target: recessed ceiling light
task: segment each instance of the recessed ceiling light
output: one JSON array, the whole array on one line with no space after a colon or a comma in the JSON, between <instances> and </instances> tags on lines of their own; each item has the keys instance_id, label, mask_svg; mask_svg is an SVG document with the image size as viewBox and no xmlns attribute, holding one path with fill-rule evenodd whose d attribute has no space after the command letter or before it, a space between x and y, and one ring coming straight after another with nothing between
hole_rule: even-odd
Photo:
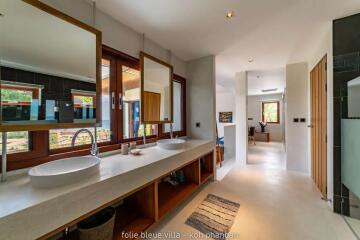
<instances>
[{"instance_id":1,"label":"recessed ceiling light","mask_svg":"<svg viewBox=\"0 0 360 240\"><path fill-rule=\"evenodd\" d=\"M231 18L235 16L234 12L232 11L230 11L226 13L226 18L230 19Z\"/></svg>"},{"instance_id":2,"label":"recessed ceiling light","mask_svg":"<svg viewBox=\"0 0 360 240\"><path fill-rule=\"evenodd\" d=\"M249 58L248 61L250 63L251 63L255 60L253 58Z\"/></svg>"}]
</instances>

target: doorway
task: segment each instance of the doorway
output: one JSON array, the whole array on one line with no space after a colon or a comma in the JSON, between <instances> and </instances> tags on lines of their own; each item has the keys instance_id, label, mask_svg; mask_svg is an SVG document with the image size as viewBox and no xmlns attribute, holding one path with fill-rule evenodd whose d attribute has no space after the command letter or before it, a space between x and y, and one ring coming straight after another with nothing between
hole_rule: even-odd
<instances>
[{"instance_id":1,"label":"doorway","mask_svg":"<svg viewBox=\"0 0 360 240\"><path fill-rule=\"evenodd\" d=\"M324 56L318 64L313 69L310 74L310 95L311 103L311 123L309 126L311 129L311 175L313 180L320 191L326 199L327 193L327 56Z\"/></svg>"},{"instance_id":2,"label":"doorway","mask_svg":"<svg viewBox=\"0 0 360 240\"><path fill-rule=\"evenodd\" d=\"M285 68L260 71L249 71L248 76L246 104L248 135L247 164L253 166L280 169L283 170L286 168L286 161L284 148L285 112L285 106L284 97L286 85L286 75Z\"/></svg>"}]
</instances>

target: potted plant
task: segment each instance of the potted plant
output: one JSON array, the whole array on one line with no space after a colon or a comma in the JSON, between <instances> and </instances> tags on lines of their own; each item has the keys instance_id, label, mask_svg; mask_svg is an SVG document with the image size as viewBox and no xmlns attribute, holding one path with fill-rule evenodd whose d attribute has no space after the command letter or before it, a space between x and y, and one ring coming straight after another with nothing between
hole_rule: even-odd
<instances>
[{"instance_id":1,"label":"potted plant","mask_svg":"<svg viewBox=\"0 0 360 240\"><path fill-rule=\"evenodd\" d=\"M262 121L260 122L259 123L259 124L261 128L261 132L265 132L265 128L267 125L267 123Z\"/></svg>"}]
</instances>

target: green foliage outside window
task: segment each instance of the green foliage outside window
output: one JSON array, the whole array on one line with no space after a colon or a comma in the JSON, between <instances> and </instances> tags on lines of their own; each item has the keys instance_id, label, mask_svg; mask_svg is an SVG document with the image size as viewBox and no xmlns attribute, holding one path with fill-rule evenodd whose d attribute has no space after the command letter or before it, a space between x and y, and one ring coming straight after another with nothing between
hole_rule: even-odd
<instances>
[{"instance_id":1,"label":"green foliage outside window","mask_svg":"<svg viewBox=\"0 0 360 240\"><path fill-rule=\"evenodd\" d=\"M279 123L279 102L264 102L263 105L263 121L269 123Z\"/></svg>"},{"instance_id":2,"label":"green foliage outside window","mask_svg":"<svg viewBox=\"0 0 360 240\"><path fill-rule=\"evenodd\" d=\"M30 91L19 90L9 89L1 89L1 100L4 101L16 101L27 102L31 102L32 98L32 92Z\"/></svg>"}]
</instances>

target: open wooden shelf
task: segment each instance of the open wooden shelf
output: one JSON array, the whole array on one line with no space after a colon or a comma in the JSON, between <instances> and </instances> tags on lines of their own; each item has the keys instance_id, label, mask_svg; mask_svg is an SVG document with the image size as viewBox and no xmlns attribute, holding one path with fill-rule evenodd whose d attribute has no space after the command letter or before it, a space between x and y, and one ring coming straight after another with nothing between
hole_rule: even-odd
<instances>
[{"instance_id":1,"label":"open wooden shelf","mask_svg":"<svg viewBox=\"0 0 360 240\"><path fill-rule=\"evenodd\" d=\"M114 231L114 235L113 239L115 240L130 239L135 239L137 238L132 238L122 237L122 233L124 232L129 233L134 233L139 234L149 228L154 222L154 218L150 218L143 215L136 209L133 207L129 206L129 204L124 204L116 209L116 217Z\"/></svg>"},{"instance_id":2,"label":"open wooden shelf","mask_svg":"<svg viewBox=\"0 0 360 240\"><path fill-rule=\"evenodd\" d=\"M149 228L155 221L155 186L156 185L152 184L144 188L123 199L123 203L116 208L116 215L114 231L114 240L129 239L133 239L127 237L123 239L122 232L128 233L139 234Z\"/></svg>"},{"instance_id":3,"label":"open wooden shelf","mask_svg":"<svg viewBox=\"0 0 360 240\"><path fill-rule=\"evenodd\" d=\"M158 214L159 218L160 218L165 215L168 211L172 209L181 202L195 190L198 186L197 184L193 183L187 183L181 184L177 186L173 186L170 184L166 182L162 182L158 184L158 190L159 194L158 199Z\"/></svg>"},{"instance_id":4,"label":"open wooden shelf","mask_svg":"<svg viewBox=\"0 0 360 240\"><path fill-rule=\"evenodd\" d=\"M200 184L200 175L199 162L197 160L178 170L184 172L185 178L185 182L178 185L174 186L167 182L159 181L158 184L158 217L160 218L164 216L168 212L189 196Z\"/></svg>"},{"instance_id":5,"label":"open wooden shelf","mask_svg":"<svg viewBox=\"0 0 360 240\"><path fill-rule=\"evenodd\" d=\"M185 177L185 181L175 186L165 181L163 176L150 182L131 193L125 197L120 198L110 205L116 208L116 214L113 240L133 239L137 239L136 237L132 238L128 236L123 236L123 233L132 233L132 236L140 235L156 222L172 210L188 197L201 185L210 179L214 176L214 157L213 151L207 154L188 163L188 164L177 169L171 169L167 176L171 175L175 171L182 171ZM63 240L75 240L79 239L77 230L70 232L69 236L61 238ZM76 228L73 223L67 226ZM108 206L107 204L104 208Z\"/></svg>"},{"instance_id":6,"label":"open wooden shelf","mask_svg":"<svg viewBox=\"0 0 360 240\"><path fill-rule=\"evenodd\" d=\"M200 179L201 183L204 183L214 175L214 160L213 153L210 153L204 156L199 159L200 163Z\"/></svg>"},{"instance_id":7,"label":"open wooden shelf","mask_svg":"<svg viewBox=\"0 0 360 240\"><path fill-rule=\"evenodd\" d=\"M202 172L201 177L201 183L204 183L205 182L213 176L213 173L207 172Z\"/></svg>"}]
</instances>

